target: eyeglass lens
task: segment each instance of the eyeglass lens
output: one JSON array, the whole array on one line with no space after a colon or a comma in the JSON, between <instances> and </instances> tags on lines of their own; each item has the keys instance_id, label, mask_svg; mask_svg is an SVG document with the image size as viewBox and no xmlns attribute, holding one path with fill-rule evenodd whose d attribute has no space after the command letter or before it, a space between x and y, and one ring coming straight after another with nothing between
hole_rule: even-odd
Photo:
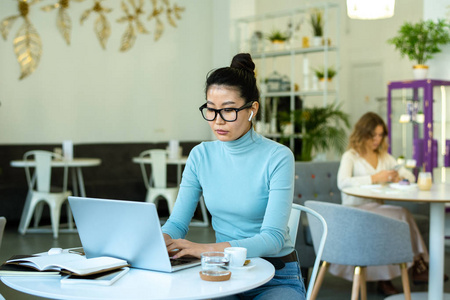
<instances>
[{"instance_id":1,"label":"eyeglass lens","mask_svg":"<svg viewBox=\"0 0 450 300\"><path fill-rule=\"evenodd\" d=\"M206 107L202 109L202 113L205 119L209 121L215 120L217 113L219 113L222 119L229 122L235 121L237 118L237 111L233 109L227 109L217 110Z\"/></svg>"}]
</instances>

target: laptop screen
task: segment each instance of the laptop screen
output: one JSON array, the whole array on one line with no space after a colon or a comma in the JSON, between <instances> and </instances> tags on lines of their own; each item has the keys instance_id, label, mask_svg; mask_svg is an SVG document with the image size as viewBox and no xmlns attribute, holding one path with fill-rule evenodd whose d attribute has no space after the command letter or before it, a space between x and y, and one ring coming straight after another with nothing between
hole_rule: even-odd
<instances>
[{"instance_id":1,"label":"laptop screen","mask_svg":"<svg viewBox=\"0 0 450 300\"><path fill-rule=\"evenodd\" d=\"M131 267L158 271L171 272L172 268L161 229L160 221L154 204L145 202L101 199L78 197L68 197L83 248L87 258L102 256L111 256L127 260Z\"/></svg>"}]
</instances>

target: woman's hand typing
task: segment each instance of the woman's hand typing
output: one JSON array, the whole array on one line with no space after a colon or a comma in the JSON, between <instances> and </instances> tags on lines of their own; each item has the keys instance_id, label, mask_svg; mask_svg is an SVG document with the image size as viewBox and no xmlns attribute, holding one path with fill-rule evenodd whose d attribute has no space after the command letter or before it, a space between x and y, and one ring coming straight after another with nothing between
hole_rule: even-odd
<instances>
[{"instance_id":1,"label":"woman's hand typing","mask_svg":"<svg viewBox=\"0 0 450 300\"><path fill-rule=\"evenodd\" d=\"M200 258L201 257L201 253L205 252L214 251L224 251L224 249L231 246L228 242L218 243L210 243L206 244L200 243L195 243L185 239L172 239L169 235L165 234L164 235L167 249L169 253L177 253L172 257L177 258L188 255Z\"/></svg>"}]
</instances>

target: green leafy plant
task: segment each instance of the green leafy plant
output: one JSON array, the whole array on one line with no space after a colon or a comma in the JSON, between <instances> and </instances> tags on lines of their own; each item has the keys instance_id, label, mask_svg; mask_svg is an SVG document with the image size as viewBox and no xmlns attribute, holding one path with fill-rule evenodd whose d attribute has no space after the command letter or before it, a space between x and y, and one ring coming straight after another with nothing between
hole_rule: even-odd
<instances>
[{"instance_id":1,"label":"green leafy plant","mask_svg":"<svg viewBox=\"0 0 450 300\"><path fill-rule=\"evenodd\" d=\"M450 43L450 35L449 31L450 25L444 20L438 20L436 24L433 20L424 21L416 23L405 22L400 28L397 35L387 41L389 44L393 44L400 53L402 57L407 56L411 61L415 61L419 64L425 64L427 60L433 58L433 54L441 52L440 46Z\"/></svg>"},{"instance_id":2,"label":"green leafy plant","mask_svg":"<svg viewBox=\"0 0 450 300\"><path fill-rule=\"evenodd\" d=\"M294 111L294 115L295 123L302 127L302 143L300 160L305 161L311 161L313 152L327 151L333 149L339 153L343 153L347 142L346 129L350 128L349 115L341 110L339 105L331 104L324 107L320 107L304 108L301 110Z\"/></svg>"},{"instance_id":3,"label":"green leafy plant","mask_svg":"<svg viewBox=\"0 0 450 300\"><path fill-rule=\"evenodd\" d=\"M333 68L335 67L328 67L326 71L325 72L325 68L323 66L321 67L313 70L317 78L320 80L325 78L325 74L327 73L327 77L330 81L337 73L337 71Z\"/></svg>"},{"instance_id":4,"label":"green leafy plant","mask_svg":"<svg viewBox=\"0 0 450 300\"><path fill-rule=\"evenodd\" d=\"M271 41L272 42L283 42L287 40L289 38L287 34L283 33L279 30L274 30L269 34L267 35L267 39Z\"/></svg>"},{"instance_id":5,"label":"green leafy plant","mask_svg":"<svg viewBox=\"0 0 450 300\"><path fill-rule=\"evenodd\" d=\"M310 15L310 22L313 29L313 32L314 36L323 36L323 10L319 9L313 9Z\"/></svg>"}]
</instances>

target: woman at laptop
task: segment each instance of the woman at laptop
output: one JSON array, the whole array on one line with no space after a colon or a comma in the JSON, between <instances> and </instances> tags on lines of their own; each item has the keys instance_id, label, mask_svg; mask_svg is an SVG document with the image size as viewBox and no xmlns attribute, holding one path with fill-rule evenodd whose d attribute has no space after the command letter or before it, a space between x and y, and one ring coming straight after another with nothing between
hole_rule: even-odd
<instances>
[{"instance_id":1,"label":"woman at laptop","mask_svg":"<svg viewBox=\"0 0 450 300\"><path fill-rule=\"evenodd\" d=\"M200 257L202 252L213 251L222 251L229 246L238 246L247 248L247 257L263 257L272 263L276 270L274 278L263 286L242 294L252 298L258 295L264 299L304 299L305 291L294 246L289 237L287 226L293 200L294 158L290 149L255 132L251 123L259 110L259 94L254 73L255 66L249 54L238 54L233 59L230 67L219 68L208 74L205 88L206 102L199 108L203 117L208 123L217 139L211 142L203 142L191 151L185 168L174 210L162 229L164 233L168 250L180 249L176 257L188 255ZM212 225L216 235L216 243L206 244L195 243L184 239L202 192L207 207L212 217Z\"/></svg>"}]
</instances>

